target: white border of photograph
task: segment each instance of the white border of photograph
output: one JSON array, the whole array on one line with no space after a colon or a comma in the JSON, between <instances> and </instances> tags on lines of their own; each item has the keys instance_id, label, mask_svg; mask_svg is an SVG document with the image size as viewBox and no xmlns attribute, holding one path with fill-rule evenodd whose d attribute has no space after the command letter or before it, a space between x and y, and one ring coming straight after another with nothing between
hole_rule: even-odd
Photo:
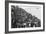
<instances>
[{"instance_id":1,"label":"white border of photograph","mask_svg":"<svg viewBox=\"0 0 46 34\"><path fill-rule=\"evenodd\" d=\"M36 30L43 29L43 5L35 4L26 4L14 3L9 3L9 31L20 31L24 30L22 31L27 30ZM30 6L40 6L41 8L41 27L35 27L23 28L11 28L11 5L17 5L21 6L19 5Z\"/></svg>"}]
</instances>

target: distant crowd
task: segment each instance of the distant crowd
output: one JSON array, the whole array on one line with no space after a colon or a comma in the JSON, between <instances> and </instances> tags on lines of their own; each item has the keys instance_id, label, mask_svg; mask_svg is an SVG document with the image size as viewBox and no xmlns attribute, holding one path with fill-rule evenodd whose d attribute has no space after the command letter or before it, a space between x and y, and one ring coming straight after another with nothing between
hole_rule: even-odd
<instances>
[{"instance_id":1,"label":"distant crowd","mask_svg":"<svg viewBox=\"0 0 46 34\"><path fill-rule=\"evenodd\" d=\"M41 26L41 22L40 19L39 19L36 17L32 15L27 12L22 8L21 8L18 6L11 6L11 24L12 28L19 28L32 27L40 27Z\"/></svg>"}]
</instances>

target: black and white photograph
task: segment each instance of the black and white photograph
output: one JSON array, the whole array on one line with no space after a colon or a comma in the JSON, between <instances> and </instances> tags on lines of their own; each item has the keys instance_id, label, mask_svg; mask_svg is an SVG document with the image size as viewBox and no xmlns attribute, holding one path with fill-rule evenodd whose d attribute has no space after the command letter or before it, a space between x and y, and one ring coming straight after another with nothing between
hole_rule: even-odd
<instances>
[{"instance_id":1,"label":"black and white photograph","mask_svg":"<svg viewBox=\"0 0 46 34\"><path fill-rule=\"evenodd\" d=\"M44 21L43 12L44 11L43 8L44 7L43 4L45 3L41 4L43 3L39 4L41 3L37 4L36 2L36 4L32 2L33 3L27 3L29 2L23 3L21 3L17 2L19 3L14 2L16 3L10 2L8 5L8 22L9 20L8 25L8 29L9 33L11 31L30 31L28 30L32 31L35 30L33 31L38 30L43 30L43 28L44 24L43 26L44 23L43 19Z\"/></svg>"},{"instance_id":2,"label":"black and white photograph","mask_svg":"<svg viewBox=\"0 0 46 34\"><path fill-rule=\"evenodd\" d=\"M21 6L15 5L17 6L11 5L11 28L20 28L33 27L41 27L41 17L40 13L41 13L40 10L41 7L37 6L25 6L21 5L23 6L19 5ZM39 12L37 12L38 10Z\"/></svg>"}]
</instances>

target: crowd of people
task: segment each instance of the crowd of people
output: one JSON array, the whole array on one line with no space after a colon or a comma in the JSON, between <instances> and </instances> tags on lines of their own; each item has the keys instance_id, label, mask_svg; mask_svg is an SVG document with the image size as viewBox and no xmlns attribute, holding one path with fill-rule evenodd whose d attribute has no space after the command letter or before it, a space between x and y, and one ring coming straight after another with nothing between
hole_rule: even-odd
<instances>
[{"instance_id":1,"label":"crowd of people","mask_svg":"<svg viewBox=\"0 0 46 34\"><path fill-rule=\"evenodd\" d=\"M32 27L40 27L41 26L41 22L40 19L39 19L36 17L30 14L23 9L18 6L11 6L11 27L14 28L19 28Z\"/></svg>"}]
</instances>

